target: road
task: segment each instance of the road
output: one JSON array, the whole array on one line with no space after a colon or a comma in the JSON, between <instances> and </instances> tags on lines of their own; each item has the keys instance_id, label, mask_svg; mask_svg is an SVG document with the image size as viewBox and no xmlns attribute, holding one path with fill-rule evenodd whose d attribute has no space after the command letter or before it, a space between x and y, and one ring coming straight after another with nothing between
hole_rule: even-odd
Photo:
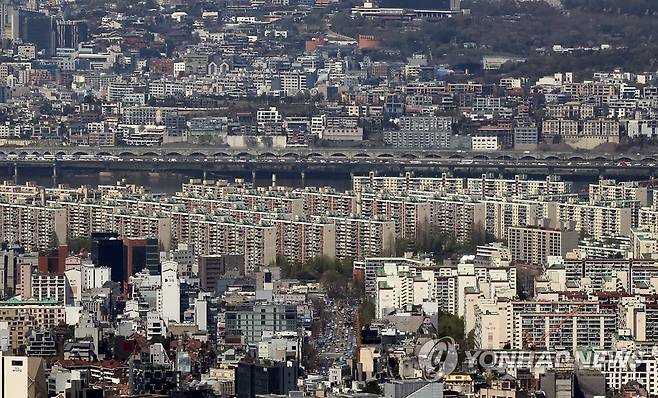
<instances>
[{"instance_id":1,"label":"road","mask_svg":"<svg viewBox=\"0 0 658 398\"><path fill-rule=\"evenodd\" d=\"M330 315L327 319L323 319L323 328L321 337L314 341L315 346L320 358L320 367L323 372L328 373L328 369L336 364L346 364L353 356L355 351L356 343L354 324L354 318L356 303L347 299L335 300L329 298L325 298L325 309L324 313Z\"/></svg>"}]
</instances>

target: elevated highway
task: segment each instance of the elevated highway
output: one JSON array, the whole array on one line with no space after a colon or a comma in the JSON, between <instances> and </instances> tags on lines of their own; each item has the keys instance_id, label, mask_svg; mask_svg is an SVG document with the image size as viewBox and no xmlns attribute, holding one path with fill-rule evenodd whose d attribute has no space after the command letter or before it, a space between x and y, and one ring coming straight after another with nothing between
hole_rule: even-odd
<instances>
[{"instance_id":1,"label":"elevated highway","mask_svg":"<svg viewBox=\"0 0 658 398\"><path fill-rule=\"evenodd\" d=\"M477 160L562 161L572 161L622 162L641 161L649 163L658 163L658 153L611 153L520 151L479 152L454 150L426 150L383 148L251 148L242 149L214 147L194 147L174 146L152 147L74 147L60 146L56 147L27 146L23 147L0 147L0 159L20 157L25 158L44 157L62 159L69 156L82 157L93 156L98 158L114 156L125 158L204 158L223 159L227 158L242 159L285 159L302 160L306 159L377 160L453 160L466 159Z\"/></svg>"},{"instance_id":2,"label":"elevated highway","mask_svg":"<svg viewBox=\"0 0 658 398\"><path fill-rule=\"evenodd\" d=\"M592 177L648 179L658 177L658 154L620 154L608 155L592 154L500 152L490 153L458 152L453 151L417 152L374 150L318 150L305 149L292 152L259 150L219 152L215 149L184 148L114 148L108 151L77 147L52 149L23 148L16 150L0 149L0 172L18 179L18 175L37 169L52 169L53 181L57 181L64 171L70 174L123 171L163 174L175 172L200 177L209 178L219 175L251 173L254 180L256 173L290 173L299 175L302 181L308 173L331 175L364 175L371 171L384 175L400 175L406 172L411 172L417 175L439 175L444 172L453 175L478 175L484 173L499 175L527 174L536 176L559 175L566 178L584 176Z\"/></svg>"}]
</instances>

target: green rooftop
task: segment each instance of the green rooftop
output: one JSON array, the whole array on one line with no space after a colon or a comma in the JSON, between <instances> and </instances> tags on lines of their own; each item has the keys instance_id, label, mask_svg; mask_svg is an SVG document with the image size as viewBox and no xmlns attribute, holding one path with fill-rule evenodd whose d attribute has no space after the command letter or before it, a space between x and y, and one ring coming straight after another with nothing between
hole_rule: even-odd
<instances>
[{"instance_id":1,"label":"green rooftop","mask_svg":"<svg viewBox=\"0 0 658 398\"><path fill-rule=\"evenodd\" d=\"M14 306L25 305L57 305L58 303L56 300L48 299L39 300L30 298L31 299L24 299L19 296L15 296L7 300L0 301L0 306L4 305L5 306L9 306L16 305Z\"/></svg>"}]
</instances>

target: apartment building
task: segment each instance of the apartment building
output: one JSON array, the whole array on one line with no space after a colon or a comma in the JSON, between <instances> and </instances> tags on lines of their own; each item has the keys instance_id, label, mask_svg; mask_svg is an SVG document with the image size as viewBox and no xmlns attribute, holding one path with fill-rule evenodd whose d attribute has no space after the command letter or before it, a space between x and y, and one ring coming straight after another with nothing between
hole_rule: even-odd
<instances>
[{"instance_id":1,"label":"apartment building","mask_svg":"<svg viewBox=\"0 0 658 398\"><path fill-rule=\"evenodd\" d=\"M516 269L508 264L495 264L484 262L477 262L473 256L465 256L456 264L448 264L438 265L428 259L419 259L388 257L378 258L368 258L363 261L354 263L355 271L364 275L364 284L366 288L366 294L374 299L377 317L381 317L395 310L402 309L409 305L421 306L426 313L446 312L465 318L465 322L470 328L473 324L472 302L479 298L497 299L502 298L510 299L516 296Z\"/></svg>"},{"instance_id":2,"label":"apartment building","mask_svg":"<svg viewBox=\"0 0 658 398\"><path fill-rule=\"evenodd\" d=\"M498 136L471 136L471 149L474 151L480 151L485 152L496 151L501 149L501 144Z\"/></svg>"},{"instance_id":3,"label":"apartment building","mask_svg":"<svg viewBox=\"0 0 658 398\"><path fill-rule=\"evenodd\" d=\"M455 194L460 194L464 193L464 179L447 177L447 173L443 173L440 177L417 177L413 176L408 171L403 177L389 176L376 176L373 171L366 176L352 176L352 188L354 192L360 192L369 190L374 191L379 191L383 190L397 193L401 193L411 191L429 191L434 193Z\"/></svg>"},{"instance_id":4,"label":"apartment building","mask_svg":"<svg viewBox=\"0 0 658 398\"><path fill-rule=\"evenodd\" d=\"M297 220L275 219L267 220L267 223L271 223L276 229L277 245L277 255L286 257L290 261L296 263L304 263L314 258L324 256L332 259L336 257L336 226L328 220L317 222Z\"/></svg>"},{"instance_id":5,"label":"apartment building","mask_svg":"<svg viewBox=\"0 0 658 398\"><path fill-rule=\"evenodd\" d=\"M370 297L374 298L376 295L377 278L379 269L384 267L387 264L391 264L398 269L416 269L429 268L435 265L433 261L429 258L423 259L419 259L400 257L367 257L360 261L355 261L353 265L355 272L359 272L362 273L364 280L365 294Z\"/></svg>"},{"instance_id":6,"label":"apartment building","mask_svg":"<svg viewBox=\"0 0 658 398\"><path fill-rule=\"evenodd\" d=\"M54 328L65 322L65 314L63 305L54 300L25 300L12 299L4 301L0 301L0 322L7 322L9 327L9 338L10 348L13 352L17 352L21 346L27 344L27 337L30 331L37 329L40 327L49 328Z\"/></svg>"},{"instance_id":7,"label":"apartment building","mask_svg":"<svg viewBox=\"0 0 658 398\"><path fill-rule=\"evenodd\" d=\"M595 108L592 104L582 103L577 101L574 101L562 104L547 104L546 109L546 116L550 119L569 119L573 120L582 119L590 119L595 117Z\"/></svg>"},{"instance_id":8,"label":"apartment building","mask_svg":"<svg viewBox=\"0 0 658 398\"><path fill-rule=\"evenodd\" d=\"M464 194L486 197L500 197L535 198L540 196L561 195L571 192L572 183L558 180L551 176L547 176L545 180L526 180L517 175L512 179L501 179L491 178L484 174L479 178L468 178L466 181L466 190Z\"/></svg>"},{"instance_id":9,"label":"apartment building","mask_svg":"<svg viewBox=\"0 0 658 398\"><path fill-rule=\"evenodd\" d=\"M430 214L430 204L422 201L414 197L388 197L384 195L375 195L367 193L361 193L356 202L360 204L359 214L363 217L370 218L379 218L394 221L396 238L407 239L413 239L421 229L428 227Z\"/></svg>"},{"instance_id":10,"label":"apartment building","mask_svg":"<svg viewBox=\"0 0 658 398\"><path fill-rule=\"evenodd\" d=\"M177 230L175 235L178 242L188 242L199 255L243 255L245 271L250 272L269 265L275 263L277 250L276 230L274 226L257 223L242 222L238 223L228 218L216 217L200 214L178 213L172 213L172 217L177 218Z\"/></svg>"},{"instance_id":11,"label":"apartment building","mask_svg":"<svg viewBox=\"0 0 658 398\"><path fill-rule=\"evenodd\" d=\"M429 220L426 229L430 226L441 232L455 237L458 242L470 242L475 234L479 234L484 233L486 225L485 212L485 204L471 199L467 197L457 198L445 197L447 198L436 198L420 199L426 201L429 205Z\"/></svg>"},{"instance_id":12,"label":"apartment building","mask_svg":"<svg viewBox=\"0 0 658 398\"><path fill-rule=\"evenodd\" d=\"M433 293L434 279L434 271L431 269L418 269L413 272L406 266L402 266L392 263L385 263L377 271L375 286L375 295L376 317L381 318L399 309L403 309L410 305L415 305L419 306L435 299L430 295ZM429 309L427 313L433 313Z\"/></svg>"},{"instance_id":13,"label":"apartment building","mask_svg":"<svg viewBox=\"0 0 658 398\"><path fill-rule=\"evenodd\" d=\"M543 130L544 140L548 142L553 142L558 137L568 144L576 148L591 149L603 143L619 143L620 137L620 125L618 121L605 119L580 120L558 119L548 119L543 121Z\"/></svg>"},{"instance_id":14,"label":"apartment building","mask_svg":"<svg viewBox=\"0 0 658 398\"><path fill-rule=\"evenodd\" d=\"M594 369L601 372L605 378L606 385L609 389L617 391L623 391L628 384L638 383L645 388L649 396L658 395L658 359L650 353L637 351L633 358L633 365L629 366L625 361L615 360L613 356L610 360L602 360L595 364L581 364L583 368ZM610 355L611 351L594 351L594 355L603 358Z\"/></svg>"},{"instance_id":15,"label":"apartment building","mask_svg":"<svg viewBox=\"0 0 658 398\"><path fill-rule=\"evenodd\" d=\"M578 247L578 241L579 233L574 230L556 229L528 226L514 226L509 227L508 238L508 242L513 262L528 264L535 264L539 265L546 264L547 258L553 256L564 256L570 251Z\"/></svg>"},{"instance_id":16,"label":"apartment building","mask_svg":"<svg viewBox=\"0 0 658 398\"><path fill-rule=\"evenodd\" d=\"M304 204L304 213L310 216L326 216L349 217L357 213L357 199L355 195L346 193L341 193L329 188L308 188L301 192L300 194Z\"/></svg>"},{"instance_id":17,"label":"apartment building","mask_svg":"<svg viewBox=\"0 0 658 398\"><path fill-rule=\"evenodd\" d=\"M652 232L646 229L631 229L631 233L630 237L631 241L631 251L633 259L658 259L658 232Z\"/></svg>"},{"instance_id":18,"label":"apartment building","mask_svg":"<svg viewBox=\"0 0 658 398\"><path fill-rule=\"evenodd\" d=\"M110 214L115 210L114 206L88 201L83 201L77 202L66 200L60 201L50 200L47 205L54 206L60 206L64 208L66 213L66 226L68 230L68 235L72 237L91 237L92 232L100 231L104 231L106 227L106 214Z\"/></svg>"},{"instance_id":19,"label":"apartment building","mask_svg":"<svg viewBox=\"0 0 658 398\"><path fill-rule=\"evenodd\" d=\"M505 324L499 323L495 325L505 328L498 331L504 341L508 341L513 349L565 349L573 351L581 347L587 347L597 349L608 349L612 347L612 339L616 329L616 314L601 307L597 301L574 301L562 300L550 301L509 301L499 315L506 320Z\"/></svg>"},{"instance_id":20,"label":"apartment building","mask_svg":"<svg viewBox=\"0 0 658 398\"><path fill-rule=\"evenodd\" d=\"M336 240L335 245L336 257L340 259L350 258L356 260L360 260L367 257L387 255L394 252L396 239L395 228L395 222L377 218L333 217L331 216L326 219L335 225L335 232ZM317 220L320 218L314 217L312 218Z\"/></svg>"},{"instance_id":21,"label":"apartment building","mask_svg":"<svg viewBox=\"0 0 658 398\"><path fill-rule=\"evenodd\" d=\"M188 182L182 184L180 194L184 196L190 196L199 198L218 199L223 198L226 193L234 190L234 187L229 186L228 182L224 180L210 181L202 181L197 179L193 179Z\"/></svg>"},{"instance_id":22,"label":"apartment building","mask_svg":"<svg viewBox=\"0 0 658 398\"><path fill-rule=\"evenodd\" d=\"M111 212L103 212L101 217L103 218L103 227L102 231L112 231L125 238L141 237L158 239L163 250L166 251L170 250L172 246L171 231L171 220L163 214L148 215L147 213L130 213L120 208L116 208Z\"/></svg>"},{"instance_id":23,"label":"apartment building","mask_svg":"<svg viewBox=\"0 0 658 398\"><path fill-rule=\"evenodd\" d=\"M638 201L641 206L645 207L650 206L653 202L653 190L645 186L641 186L638 182L633 181L618 183L613 180L605 180L601 179L597 184L589 184L588 193L590 204L596 204L601 201L612 202L619 202Z\"/></svg>"},{"instance_id":24,"label":"apartment building","mask_svg":"<svg viewBox=\"0 0 658 398\"><path fill-rule=\"evenodd\" d=\"M554 142L557 137L577 137L579 130L579 124L577 120L563 119L545 119L542 123L542 134L545 142Z\"/></svg>"},{"instance_id":25,"label":"apartment building","mask_svg":"<svg viewBox=\"0 0 658 398\"><path fill-rule=\"evenodd\" d=\"M55 243L64 244L67 242L67 237L66 210L61 207L51 207L31 205L24 205L12 203L0 203L0 235L5 240L9 242L20 242L23 246L32 250L43 250L53 247Z\"/></svg>"},{"instance_id":26,"label":"apartment building","mask_svg":"<svg viewBox=\"0 0 658 398\"><path fill-rule=\"evenodd\" d=\"M388 130L383 132L383 139L386 144L396 148L415 148L438 149L443 149L450 148L451 143L452 131L448 130L408 131L410 130Z\"/></svg>"},{"instance_id":27,"label":"apartment building","mask_svg":"<svg viewBox=\"0 0 658 398\"><path fill-rule=\"evenodd\" d=\"M658 210L651 208L642 208L638 210L638 217L637 228L651 232L658 232Z\"/></svg>"},{"instance_id":28,"label":"apartment building","mask_svg":"<svg viewBox=\"0 0 658 398\"><path fill-rule=\"evenodd\" d=\"M70 305L72 302L72 292L66 276L63 274L33 273L31 281L31 298L38 301L53 300L59 304L66 305Z\"/></svg>"},{"instance_id":29,"label":"apartment building","mask_svg":"<svg viewBox=\"0 0 658 398\"><path fill-rule=\"evenodd\" d=\"M607 282L613 277L616 283L614 291L624 291L633 295L636 286L645 285L651 285L652 278L658 278L658 261L650 259L604 259L600 258L570 259L550 259L548 266L550 271L560 274L557 278L567 283L580 283L582 279L587 278L591 291L603 291Z\"/></svg>"},{"instance_id":30,"label":"apartment building","mask_svg":"<svg viewBox=\"0 0 658 398\"><path fill-rule=\"evenodd\" d=\"M493 350L504 349L509 342L509 337L507 311L507 301L491 300L487 300L481 299L476 302L473 309L474 321L473 327L474 345L476 349L485 350ZM470 325L465 327L470 330Z\"/></svg>"},{"instance_id":31,"label":"apartment building","mask_svg":"<svg viewBox=\"0 0 658 398\"><path fill-rule=\"evenodd\" d=\"M586 235L599 240L609 237L624 236L629 234L632 226L632 209L627 207L616 207L600 205L592 205L584 203L554 203L544 208L544 217L555 221L572 221L575 223L574 228L577 231L583 231ZM642 213L640 209L640 218Z\"/></svg>"},{"instance_id":32,"label":"apartment building","mask_svg":"<svg viewBox=\"0 0 658 398\"><path fill-rule=\"evenodd\" d=\"M535 201L504 198L488 198L483 201L485 212L484 228L487 234L498 240L508 240L509 227L521 227L537 225L543 215L543 207L542 203Z\"/></svg>"},{"instance_id":33,"label":"apartment building","mask_svg":"<svg viewBox=\"0 0 658 398\"><path fill-rule=\"evenodd\" d=\"M304 214L304 202L302 198L292 196L285 188L280 191L272 190L264 190L257 193L259 194L248 193L243 190L239 190L228 195L228 199L238 199L243 202L246 207L253 209L257 209L262 208L269 212L288 213L294 215L300 215Z\"/></svg>"}]
</instances>

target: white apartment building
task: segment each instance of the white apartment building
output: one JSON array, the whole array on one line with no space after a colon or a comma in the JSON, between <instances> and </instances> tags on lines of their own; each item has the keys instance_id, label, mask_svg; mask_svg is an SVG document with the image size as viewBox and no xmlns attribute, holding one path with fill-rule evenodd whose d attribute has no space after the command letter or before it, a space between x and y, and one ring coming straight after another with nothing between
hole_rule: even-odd
<instances>
[{"instance_id":1,"label":"white apartment building","mask_svg":"<svg viewBox=\"0 0 658 398\"><path fill-rule=\"evenodd\" d=\"M580 367L588 369L594 369L599 371L604 375L607 387L612 390L621 391L628 384L632 382L638 382L645 388L650 396L658 395L658 358L651 354L637 355L633 362L625 361L615 357L615 350L605 350L607 351L594 350L591 355L584 358L593 358L598 357L603 358L607 356L610 360L602 360L593 365L591 362L578 363Z\"/></svg>"},{"instance_id":2,"label":"white apartment building","mask_svg":"<svg viewBox=\"0 0 658 398\"><path fill-rule=\"evenodd\" d=\"M538 227L524 226L514 226L509 228L508 237L508 243L512 257L512 261L520 263L541 265L546 263L548 257L557 256L564 256L570 251L578 247L578 241L579 233L574 230L551 229Z\"/></svg>"},{"instance_id":3,"label":"white apartment building","mask_svg":"<svg viewBox=\"0 0 658 398\"><path fill-rule=\"evenodd\" d=\"M630 230L632 226L632 209L628 207L617 207L598 205L593 205L582 203L555 203L544 208L544 217L552 220L556 222L559 220L564 222L571 221L575 222L574 229L578 231L583 231L585 234L598 240L604 239L608 237L625 236L630 234Z\"/></svg>"},{"instance_id":4,"label":"white apartment building","mask_svg":"<svg viewBox=\"0 0 658 398\"><path fill-rule=\"evenodd\" d=\"M409 305L422 305L431 300L430 292L433 282L434 273L431 269L425 270L417 270L413 274L409 268L404 266L400 267L396 264L386 263L380 268L379 268L375 286L376 308L376 317L381 318L398 309L402 309Z\"/></svg>"},{"instance_id":5,"label":"white apartment building","mask_svg":"<svg viewBox=\"0 0 658 398\"><path fill-rule=\"evenodd\" d=\"M381 317L392 311L403 309L408 305L421 305L426 313L448 312L464 318L467 325L474 325L473 311L475 299L482 297L493 299L503 298L510 299L516 296L516 269L507 263L496 266L476 264L474 256L464 256L458 264L438 266L429 260L420 260L405 258L368 258L361 262L354 262L355 270L362 270L367 294L375 299L377 316Z\"/></svg>"},{"instance_id":6,"label":"white apartment building","mask_svg":"<svg viewBox=\"0 0 658 398\"><path fill-rule=\"evenodd\" d=\"M398 193L413 191L429 191L434 193L453 194L463 194L465 188L464 179L448 177L445 172L439 177L417 177L413 176L408 171L403 177L389 176L376 176L374 172L370 172L368 176L352 176L352 190L355 192L361 192L367 190L373 190L377 191L382 190Z\"/></svg>"},{"instance_id":7,"label":"white apartment building","mask_svg":"<svg viewBox=\"0 0 658 398\"><path fill-rule=\"evenodd\" d=\"M498 198L509 197L524 199L534 198L542 196L559 195L569 193L572 187L572 183L558 180L551 176L547 176L544 180L526 180L517 175L512 179L491 178L484 174L478 178L470 178L466 179L466 190L464 194Z\"/></svg>"},{"instance_id":8,"label":"white apartment building","mask_svg":"<svg viewBox=\"0 0 658 398\"><path fill-rule=\"evenodd\" d=\"M428 226L430 219L430 204L413 197L388 197L385 195L375 195L367 193L360 193L357 199L357 203L360 203L359 213L362 217L371 218L381 218L395 222L395 228L396 238L415 238L417 233L423 228Z\"/></svg>"},{"instance_id":9,"label":"white apartment building","mask_svg":"<svg viewBox=\"0 0 658 398\"><path fill-rule=\"evenodd\" d=\"M31 296L33 299L41 301L52 300L60 304L67 305L71 304L72 299L71 288L65 275L64 274L34 273L32 276L31 286L32 290Z\"/></svg>"},{"instance_id":10,"label":"white apartment building","mask_svg":"<svg viewBox=\"0 0 658 398\"><path fill-rule=\"evenodd\" d=\"M471 149L474 151L480 151L484 152L495 151L500 149L500 147L497 136L472 136L471 139Z\"/></svg>"},{"instance_id":11,"label":"white apartment building","mask_svg":"<svg viewBox=\"0 0 658 398\"><path fill-rule=\"evenodd\" d=\"M380 256L393 253L395 247L396 235L395 230L396 224L392 221L388 221L381 218L333 217L329 216L327 220L335 225L335 231L336 241L335 245L336 257L340 259L351 258L357 260L372 256ZM321 218L314 218L312 219L321 220Z\"/></svg>"},{"instance_id":12,"label":"white apartment building","mask_svg":"<svg viewBox=\"0 0 658 398\"><path fill-rule=\"evenodd\" d=\"M475 307L475 326L476 346L485 349L499 349L507 343L514 350L536 349L543 350L554 350L565 349L574 352L579 348L608 349L612 347L612 339L616 329L616 314L600 307L598 301L577 301L557 300L535 301L481 301Z\"/></svg>"},{"instance_id":13,"label":"white apartment building","mask_svg":"<svg viewBox=\"0 0 658 398\"><path fill-rule=\"evenodd\" d=\"M588 192L589 202L594 205L601 201L610 202L639 201L640 205L644 207L649 206L653 201L653 190L646 187L641 186L636 182L624 182L618 183L613 180L605 180L601 179L598 184L589 184Z\"/></svg>"},{"instance_id":14,"label":"white apartment building","mask_svg":"<svg viewBox=\"0 0 658 398\"><path fill-rule=\"evenodd\" d=\"M86 290L102 287L105 283L111 280L111 268L108 267L96 266L90 263L83 263L80 268L81 276L81 287L83 291Z\"/></svg>"}]
</instances>

